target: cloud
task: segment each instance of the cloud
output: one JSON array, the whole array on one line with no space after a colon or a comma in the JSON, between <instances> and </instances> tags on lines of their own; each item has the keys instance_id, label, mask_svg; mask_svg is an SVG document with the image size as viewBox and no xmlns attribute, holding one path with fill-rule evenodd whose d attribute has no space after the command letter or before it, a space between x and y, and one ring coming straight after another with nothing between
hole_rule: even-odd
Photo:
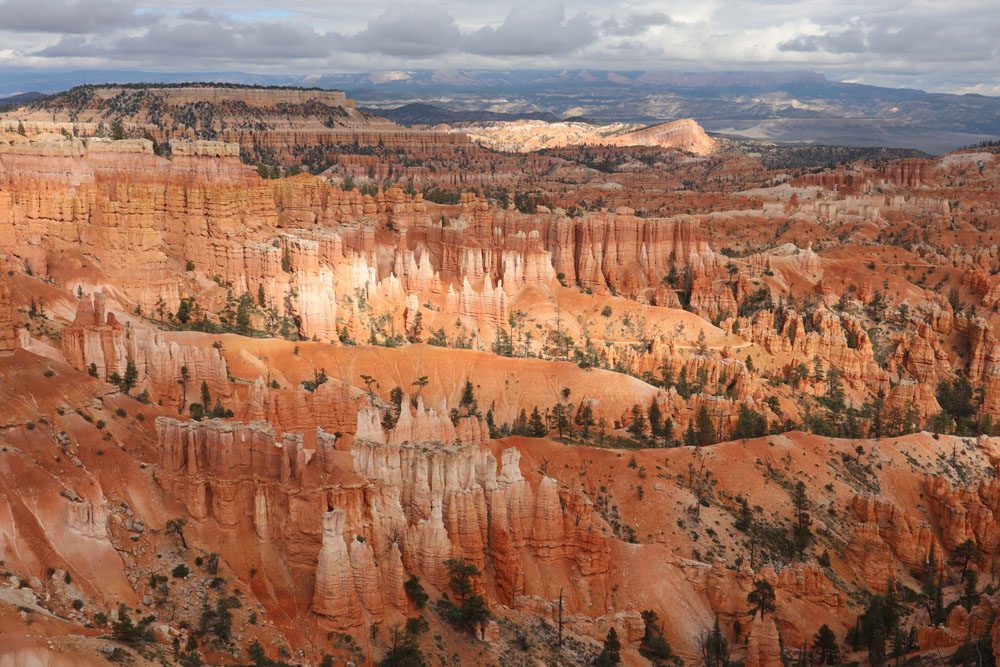
<instances>
[{"instance_id":1,"label":"cloud","mask_svg":"<svg viewBox=\"0 0 1000 667\"><path fill-rule=\"evenodd\" d=\"M334 72L418 68L568 68L647 70L789 69L821 71L839 79L960 91L982 84L988 91L1000 83L1000 17L995 0L951 0L946 3L914 3L901 0L713 0L701 3L655 0L574 0L563 5L556 0L542 0L517 8L480 0L415 0L369 0L365 3L315 2L311 0L289 0L279 8L263 0L23 0L0 0L0 65L9 68L146 67L194 71L223 66L266 73Z\"/></svg>"},{"instance_id":2,"label":"cloud","mask_svg":"<svg viewBox=\"0 0 1000 667\"><path fill-rule=\"evenodd\" d=\"M425 58L437 55L456 49L461 41L461 32L453 17L447 12L438 8L403 8L384 11L362 31L341 38L340 43L345 50L360 53L379 53L402 57Z\"/></svg>"},{"instance_id":3,"label":"cloud","mask_svg":"<svg viewBox=\"0 0 1000 667\"><path fill-rule=\"evenodd\" d=\"M491 56L542 56L565 55L578 51L594 43L597 35L591 20L587 15L580 13L567 20L563 5L559 3L543 3L528 5L511 11L502 25L495 27L486 26L467 35L464 40L464 50L470 53Z\"/></svg>"},{"instance_id":4,"label":"cloud","mask_svg":"<svg viewBox=\"0 0 1000 667\"><path fill-rule=\"evenodd\" d=\"M924 15L902 16L895 14L886 14L863 18L857 17L835 25L821 25L780 42L777 49L782 52L829 54L844 56L867 56L906 59L914 66L926 63L985 60L995 60L1000 53L995 36L1000 26L1000 19L993 17L985 20L958 10L947 19L934 13Z\"/></svg>"},{"instance_id":5,"label":"cloud","mask_svg":"<svg viewBox=\"0 0 1000 667\"><path fill-rule=\"evenodd\" d=\"M821 51L838 54L855 53L860 53L868 51L865 34L859 27L834 30L826 33L807 35L800 35L777 45L780 51L811 53Z\"/></svg>"},{"instance_id":6,"label":"cloud","mask_svg":"<svg viewBox=\"0 0 1000 667\"><path fill-rule=\"evenodd\" d=\"M268 22L233 22L201 16L197 21L186 21L170 24L160 23L137 35L120 35L109 38L65 35L55 44L32 53L40 57L85 58L102 57L148 59L168 57L175 58L206 58L230 61L322 58L330 55L331 39L312 30L284 23Z\"/></svg>"},{"instance_id":7,"label":"cloud","mask_svg":"<svg viewBox=\"0 0 1000 667\"><path fill-rule=\"evenodd\" d=\"M600 26L602 31L606 34L623 37L627 37L639 35L654 27L677 24L669 15L661 12L650 12L629 15L623 18L612 16L603 21Z\"/></svg>"},{"instance_id":8,"label":"cloud","mask_svg":"<svg viewBox=\"0 0 1000 667\"><path fill-rule=\"evenodd\" d=\"M160 19L158 14L149 12L138 12L134 3L128 0L52 0L42 3L37 0L4 0L0 5L0 29L12 32L29 32L67 34L85 34L110 32L118 29L148 25Z\"/></svg>"}]
</instances>

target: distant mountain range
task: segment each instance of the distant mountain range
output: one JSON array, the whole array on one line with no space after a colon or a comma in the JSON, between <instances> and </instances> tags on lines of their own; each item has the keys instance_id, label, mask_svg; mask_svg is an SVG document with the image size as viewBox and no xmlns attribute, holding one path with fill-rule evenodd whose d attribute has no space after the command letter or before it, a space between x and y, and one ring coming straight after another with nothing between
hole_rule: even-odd
<instances>
[{"instance_id":1,"label":"distant mountain range","mask_svg":"<svg viewBox=\"0 0 1000 667\"><path fill-rule=\"evenodd\" d=\"M0 96L26 91L55 92L81 83L214 81L267 85L298 85L343 89L360 104L401 123L416 124L446 122L583 117L599 122L656 123L679 118L693 118L714 134L740 138L850 146L906 147L936 153L1000 136L1000 98L977 95L956 95L837 82L811 72L670 72L567 70L407 70L315 75L261 75L236 72L166 73L114 70L59 71L0 71Z\"/></svg>"},{"instance_id":2,"label":"distant mountain range","mask_svg":"<svg viewBox=\"0 0 1000 667\"><path fill-rule=\"evenodd\" d=\"M3 109L17 106L44 98L46 95L42 93L34 92L28 92L11 95L6 97L0 96L0 109Z\"/></svg>"},{"instance_id":3,"label":"distant mountain range","mask_svg":"<svg viewBox=\"0 0 1000 667\"><path fill-rule=\"evenodd\" d=\"M524 120L540 120L550 122L560 121L560 117L548 112L504 113L500 112L473 110L464 110L458 111L424 103L411 103L396 107L377 108L371 107L361 107L365 111L382 116L399 124L408 126L421 125L434 125L444 123L449 124L467 122L494 122Z\"/></svg>"}]
</instances>

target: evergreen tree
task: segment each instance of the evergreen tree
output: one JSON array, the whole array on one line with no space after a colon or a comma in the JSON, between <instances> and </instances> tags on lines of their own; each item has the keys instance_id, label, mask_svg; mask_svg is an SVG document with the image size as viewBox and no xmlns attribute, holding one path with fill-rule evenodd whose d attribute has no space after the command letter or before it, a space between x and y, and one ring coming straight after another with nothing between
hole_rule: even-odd
<instances>
[{"instance_id":1,"label":"evergreen tree","mask_svg":"<svg viewBox=\"0 0 1000 667\"><path fill-rule=\"evenodd\" d=\"M553 406L552 410L555 423L560 438L563 438L565 431L571 430L571 425L570 416L571 406L560 402Z\"/></svg>"},{"instance_id":2,"label":"evergreen tree","mask_svg":"<svg viewBox=\"0 0 1000 667\"><path fill-rule=\"evenodd\" d=\"M411 632L400 632L398 628L392 631L390 638L391 644L389 650L381 660L376 663L377 667L426 667L427 663L419 646L416 636Z\"/></svg>"},{"instance_id":3,"label":"evergreen tree","mask_svg":"<svg viewBox=\"0 0 1000 667\"><path fill-rule=\"evenodd\" d=\"M685 399L689 398L693 392L687 378L687 368L682 366L675 388L680 396Z\"/></svg>"},{"instance_id":4,"label":"evergreen tree","mask_svg":"<svg viewBox=\"0 0 1000 667\"><path fill-rule=\"evenodd\" d=\"M956 547L953 555L955 564L961 565L962 571L962 579L964 580L968 574L970 561L976 558L978 551L976 544L972 539L967 539Z\"/></svg>"},{"instance_id":5,"label":"evergreen tree","mask_svg":"<svg viewBox=\"0 0 1000 667\"><path fill-rule=\"evenodd\" d=\"M698 435L695 430L694 423L693 421L689 423L687 429L684 436L684 444L688 446L698 446Z\"/></svg>"},{"instance_id":6,"label":"evergreen tree","mask_svg":"<svg viewBox=\"0 0 1000 667\"><path fill-rule=\"evenodd\" d=\"M613 627L609 630L604 642L602 650L594 662L594 667L611 667L620 664L621 660L620 656L621 644L616 631Z\"/></svg>"},{"instance_id":7,"label":"evergreen tree","mask_svg":"<svg viewBox=\"0 0 1000 667\"><path fill-rule=\"evenodd\" d=\"M478 414L478 408L477 401L475 397L474 388L471 380L467 380L463 388L460 400L460 407L465 409L467 415L474 415Z\"/></svg>"},{"instance_id":8,"label":"evergreen tree","mask_svg":"<svg viewBox=\"0 0 1000 667\"><path fill-rule=\"evenodd\" d=\"M182 324L186 324L190 321L192 303L194 300L194 297L189 298L181 298L178 309L175 315L176 319Z\"/></svg>"},{"instance_id":9,"label":"evergreen tree","mask_svg":"<svg viewBox=\"0 0 1000 667\"><path fill-rule=\"evenodd\" d=\"M644 437L646 426L645 416L639 405L633 405L631 412L632 419L627 430L632 436L638 439Z\"/></svg>"},{"instance_id":10,"label":"evergreen tree","mask_svg":"<svg viewBox=\"0 0 1000 667\"><path fill-rule=\"evenodd\" d=\"M490 615L483 597L475 592L471 578L480 575L479 569L473 565L461 559L449 559L444 562L448 569L450 589L455 594L458 605L444 598L438 601L437 605L438 609L447 620L454 625L473 631L482 623L488 619Z\"/></svg>"},{"instance_id":11,"label":"evergreen tree","mask_svg":"<svg viewBox=\"0 0 1000 667\"><path fill-rule=\"evenodd\" d=\"M514 424L514 426L512 430L515 435L527 436L531 434L530 429L529 420L525 409L523 407L519 412Z\"/></svg>"},{"instance_id":12,"label":"evergreen tree","mask_svg":"<svg viewBox=\"0 0 1000 667\"><path fill-rule=\"evenodd\" d=\"M206 407L211 405L211 397L209 388L206 381L203 381L201 385L200 392L201 404Z\"/></svg>"},{"instance_id":13,"label":"evergreen tree","mask_svg":"<svg viewBox=\"0 0 1000 667\"><path fill-rule=\"evenodd\" d=\"M498 328L496 341L495 339L492 349L493 353L499 356L508 357L514 357L514 349L513 342L510 335L502 328Z\"/></svg>"},{"instance_id":14,"label":"evergreen tree","mask_svg":"<svg viewBox=\"0 0 1000 667\"><path fill-rule=\"evenodd\" d=\"M670 446L670 443L673 438L674 430L674 421L668 416L664 421L661 428L661 433L663 440L665 446Z\"/></svg>"},{"instance_id":15,"label":"evergreen tree","mask_svg":"<svg viewBox=\"0 0 1000 667\"><path fill-rule=\"evenodd\" d=\"M655 666L665 662L675 662L675 656L669 643L663 635L662 628L658 622L658 614L652 610L644 610L641 615L645 625L643 637L640 644L640 654L650 660Z\"/></svg>"},{"instance_id":16,"label":"evergreen tree","mask_svg":"<svg viewBox=\"0 0 1000 667\"><path fill-rule=\"evenodd\" d=\"M595 425L592 408L589 402L582 406L577 417L577 423L582 427L584 437L589 437L591 428Z\"/></svg>"},{"instance_id":17,"label":"evergreen tree","mask_svg":"<svg viewBox=\"0 0 1000 667\"><path fill-rule=\"evenodd\" d=\"M964 577L965 584L962 595L960 599L962 605L967 611L971 612L972 608L978 601L980 596L977 590L978 580L978 576L976 570L969 570Z\"/></svg>"},{"instance_id":18,"label":"evergreen tree","mask_svg":"<svg viewBox=\"0 0 1000 667\"><path fill-rule=\"evenodd\" d=\"M539 438L547 436L548 430L536 405L531 414L530 420L528 424L528 435Z\"/></svg>"},{"instance_id":19,"label":"evergreen tree","mask_svg":"<svg viewBox=\"0 0 1000 667\"><path fill-rule=\"evenodd\" d=\"M753 587L747 597L747 602L751 605L750 616L760 613L762 619L765 614L776 610L775 599L775 594L772 585L765 579L761 579L753 581Z\"/></svg>"},{"instance_id":20,"label":"evergreen tree","mask_svg":"<svg viewBox=\"0 0 1000 667\"><path fill-rule=\"evenodd\" d=\"M730 658L730 649L729 644L721 630L718 616L716 616L715 622L711 630L705 635L703 635L699 642L704 667L730 667L731 663Z\"/></svg>"},{"instance_id":21,"label":"evergreen tree","mask_svg":"<svg viewBox=\"0 0 1000 667\"><path fill-rule=\"evenodd\" d=\"M741 406L736 426L733 433L733 437L739 439L745 439L761 437L767 434L767 421L764 415L744 404Z\"/></svg>"},{"instance_id":22,"label":"evergreen tree","mask_svg":"<svg viewBox=\"0 0 1000 667\"><path fill-rule=\"evenodd\" d=\"M647 411L648 422L651 435L655 438L661 437L662 435L663 422L662 413L657 401L654 399L651 403L649 408Z\"/></svg>"},{"instance_id":23,"label":"evergreen tree","mask_svg":"<svg viewBox=\"0 0 1000 667\"><path fill-rule=\"evenodd\" d=\"M737 529L745 532L749 532L753 524L753 513L746 498L741 496L736 499L740 507L739 508L737 519L734 525Z\"/></svg>"},{"instance_id":24,"label":"evergreen tree","mask_svg":"<svg viewBox=\"0 0 1000 667\"><path fill-rule=\"evenodd\" d=\"M138 378L137 368L132 360L128 360L126 367L125 374L120 383L120 388L123 393L127 394L134 388Z\"/></svg>"},{"instance_id":25,"label":"evergreen tree","mask_svg":"<svg viewBox=\"0 0 1000 667\"><path fill-rule=\"evenodd\" d=\"M828 625L824 624L819 629L814 637L812 648L813 654L817 664L824 665L832 665L839 663L839 655L840 651L837 642L835 633Z\"/></svg>"},{"instance_id":26,"label":"evergreen tree","mask_svg":"<svg viewBox=\"0 0 1000 667\"><path fill-rule=\"evenodd\" d=\"M715 428L706 405L702 405L697 415L697 445L702 446L713 444L718 441Z\"/></svg>"},{"instance_id":27,"label":"evergreen tree","mask_svg":"<svg viewBox=\"0 0 1000 667\"><path fill-rule=\"evenodd\" d=\"M943 579L938 567L935 548L932 544L922 582L921 589L924 604L932 624L938 624L944 621L946 615L943 600Z\"/></svg>"},{"instance_id":28,"label":"evergreen tree","mask_svg":"<svg viewBox=\"0 0 1000 667\"><path fill-rule=\"evenodd\" d=\"M804 551L811 543L813 539L813 535L811 529L812 520L808 512L808 500L806 494L805 484L801 480L796 483L795 490L793 497L793 504L796 511L796 524L793 530L793 539L801 561L804 556Z\"/></svg>"}]
</instances>

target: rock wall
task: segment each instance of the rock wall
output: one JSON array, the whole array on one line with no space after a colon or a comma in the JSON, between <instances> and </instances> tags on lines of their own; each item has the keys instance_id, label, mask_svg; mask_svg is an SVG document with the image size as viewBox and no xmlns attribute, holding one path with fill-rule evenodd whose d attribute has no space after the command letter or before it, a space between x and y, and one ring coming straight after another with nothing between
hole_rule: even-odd
<instances>
[{"instance_id":1,"label":"rock wall","mask_svg":"<svg viewBox=\"0 0 1000 667\"><path fill-rule=\"evenodd\" d=\"M18 348L18 338L15 323L15 312L12 304L10 283L5 274L0 276L0 354L9 354Z\"/></svg>"},{"instance_id":2,"label":"rock wall","mask_svg":"<svg viewBox=\"0 0 1000 667\"><path fill-rule=\"evenodd\" d=\"M317 428L315 449L304 448L302 435L287 433L280 437L265 423L242 424L211 420L184 422L162 417L156 421L161 463L156 478L166 491L182 502L194 519L231 527L251 522L258 539L280 546L294 567L313 573L312 609L330 627L353 628L367 619L381 619L387 606L407 609L401 583L412 573L442 591L448 588L447 558L460 558L477 566L487 576L489 598L514 605L518 599L545 593L525 578L525 567L537 568L549 562L576 573L584 590L602 590L609 565L610 548L605 526L582 496L562 488L548 476L534 490L522 476L517 449L504 450L500 466L485 444L489 438L479 418L463 418L454 425L444 409L427 409L420 401L414 411L405 406L393 428L383 429L380 413L372 407L360 410L352 449L353 473L337 465L333 435ZM567 596L568 612L581 605L578 596ZM607 611L588 607L587 614Z\"/></svg>"}]
</instances>

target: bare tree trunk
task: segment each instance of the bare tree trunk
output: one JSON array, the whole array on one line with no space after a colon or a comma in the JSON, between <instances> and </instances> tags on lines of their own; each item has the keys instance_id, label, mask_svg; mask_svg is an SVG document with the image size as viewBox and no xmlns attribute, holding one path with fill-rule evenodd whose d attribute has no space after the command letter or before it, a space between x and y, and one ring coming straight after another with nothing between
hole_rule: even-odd
<instances>
[{"instance_id":1,"label":"bare tree trunk","mask_svg":"<svg viewBox=\"0 0 1000 667\"><path fill-rule=\"evenodd\" d=\"M558 612L558 644L561 648L563 644L563 589L560 589L559 603Z\"/></svg>"}]
</instances>

